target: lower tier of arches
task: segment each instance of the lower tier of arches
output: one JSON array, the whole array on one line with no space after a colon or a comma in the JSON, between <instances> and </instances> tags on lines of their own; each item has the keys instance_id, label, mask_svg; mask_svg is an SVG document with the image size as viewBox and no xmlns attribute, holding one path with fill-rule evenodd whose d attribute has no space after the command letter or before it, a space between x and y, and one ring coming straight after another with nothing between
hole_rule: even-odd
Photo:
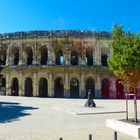
<instances>
[{"instance_id":1,"label":"lower tier of arches","mask_svg":"<svg viewBox=\"0 0 140 140\"><path fill-rule=\"evenodd\" d=\"M93 98L112 99L125 99L125 97L123 85L121 85L120 79L119 79L112 77L105 77L98 74L94 75L86 75L82 74L81 77L75 76L70 76L67 74L64 76L61 75L53 77L52 75L44 76L37 76L39 75L33 76L23 76L22 74L22 77L17 76L3 77L1 80L2 90L4 91L6 95L17 96L21 96L34 97L32 96L39 97L45 97L64 98L87 98L87 94L89 90L93 93L92 94ZM138 84L137 89L137 98L139 98L140 100L140 84ZM131 96L127 97L130 98L134 98Z\"/></svg>"}]
</instances>

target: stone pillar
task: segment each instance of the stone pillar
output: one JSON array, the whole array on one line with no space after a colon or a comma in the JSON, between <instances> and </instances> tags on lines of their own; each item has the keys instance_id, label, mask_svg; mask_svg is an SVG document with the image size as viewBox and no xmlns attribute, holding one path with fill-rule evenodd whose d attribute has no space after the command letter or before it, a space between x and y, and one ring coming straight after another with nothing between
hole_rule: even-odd
<instances>
[{"instance_id":1,"label":"stone pillar","mask_svg":"<svg viewBox=\"0 0 140 140\"><path fill-rule=\"evenodd\" d=\"M33 80L32 78L33 86L33 96L36 96L34 97L38 96L38 90L37 77L37 73L35 72L33 72Z\"/></svg>"},{"instance_id":2,"label":"stone pillar","mask_svg":"<svg viewBox=\"0 0 140 140\"><path fill-rule=\"evenodd\" d=\"M98 43L95 49L95 58L94 63L98 65L101 65L101 55L100 44ZM95 61L96 61L96 62L95 63Z\"/></svg>"},{"instance_id":3,"label":"stone pillar","mask_svg":"<svg viewBox=\"0 0 140 140\"><path fill-rule=\"evenodd\" d=\"M66 73L65 76L64 91L64 97L66 98L70 98L70 86L68 77L68 73Z\"/></svg>"},{"instance_id":4,"label":"stone pillar","mask_svg":"<svg viewBox=\"0 0 140 140\"><path fill-rule=\"evenodd\" d=\"M55 53L56 52L52 51L52 64L55 65Z\"/></svg>"},{"instance_id":5,"label":"stone pillar","mask_svg":"<svg viewBox=\"0 0 140 140\"><path fill-rule=\"evenodd\" d=\"M84 74L82 72L81 76L81 80L79 84L80 85L79 89L80 87L79 91L80 91L79 97L81 98L85 98L86 96L85 84L84 79Z\"/></svg>"},{"instance_id":6,"label":"stone pillar","mask_svg":"<svg viewBox=\"0 0 140 140\"><path fill-rule=\"evenodd\" d=\"M25 65L26 65L27 59L27 52L26 54L25 50L23 50L22 55L22 61L24 62L21 62Z\"/></svg>"},{"instance_id":7,"label":"stone pillar","mask_svg":"<svg viewBox=\"0 0 140 140\"><path fill-rule=\"evenodd\" d=\"M23 63L23 58L22 60L23 56L22 51L23 53L22 49L22 45L19 50L19 65L22 65Z\"/></svg>"},{"instance_id":8,"label":"stone pillar","mask_svg":"<svg viewBox=\"0 0 140 140\"><path fill-rule=\"evenodd\" d=\"M48 49L48 60L47 64L52 65L52 54L50 49Z\"/></svg>"},{"instance_id":9,"label":"stone pillar","mask_svg":"<svg viewBox=\"0 0 140 140\"><path fill-rule=\"evenodd\" d=\"M11 95L11 90L10 77L10 73L7 73L6 76L6 95Z\"/></svg>"},{"instance_id":10,"label":"stone pillar","mask_svg":"<svg viewBox=\"0 0 140 140\"><path fill-rule=\"evenodd\" d=\"M102 98L101 88L102 84L101 86L100 74L97 74L96 80L97 80L95 83L95 98Z\"/></svg>"},{"instance_id":11,"label":"stone pillar","mask_svg":"<svg viewBox=\"0 0 140 140\"><path fill-rule=\"evenodd\" d=\"M54 87L52 76L52 74L50 72L49 75L48 78L49 76L48 83L48 97L54 97L54 89L53 91Z\"/></svg>"},{"instance_id":12,"label":"stone pillar","mask_svg":"<svg viewBox=\"0 0 140 140\"><path fill-rule=\"evenodd\" d=\"M19 96L24 96L23 88L24 82L23 84L23 79L22 72L20 72L19 75Z\"/></svg>"},{"instance_id":13,"label":"stone pillar","mask_svg":"<svg viewBox=\"0 0 140 140\"><path fill-rule=\"evenodd\" d=\"M37 58L36 54L37 56L36 49L36 43L34 43L32 47L33 53L33 60L32 64L36 64L37 62Z\"/></svg>"},{"instance_id":14,"label":"stone pillar","mask_svg":"<svg viewBox=\"0 0 140 140\"><path fill-rule=\"evenodd\" d=\"M6 65L10 65L10 46L9 44L7 50L6 55L7 53L6 58Z\"/></svg>"}]
</instances>

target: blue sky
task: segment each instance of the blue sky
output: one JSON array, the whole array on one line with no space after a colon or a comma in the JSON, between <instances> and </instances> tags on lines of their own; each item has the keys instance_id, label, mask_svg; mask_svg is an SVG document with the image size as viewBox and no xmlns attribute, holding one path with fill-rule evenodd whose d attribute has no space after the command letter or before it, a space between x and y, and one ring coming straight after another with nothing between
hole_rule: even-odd
<instances>
[{"instance_id":1,"label":"blue sky","mask_svg":"<svg viewBox=\"0 0 140 140\"><path fill-rule=\"evenodd\" d=\"M124 26L126 30L130 29L133 32L140 32L140 0L0 0L0 33L20 31L41 30L51 30L62 29L66 30L70 29L85 30L98 30L109 31L113 28L113 23L115 22Z\"/></svg>"}]
</instances>

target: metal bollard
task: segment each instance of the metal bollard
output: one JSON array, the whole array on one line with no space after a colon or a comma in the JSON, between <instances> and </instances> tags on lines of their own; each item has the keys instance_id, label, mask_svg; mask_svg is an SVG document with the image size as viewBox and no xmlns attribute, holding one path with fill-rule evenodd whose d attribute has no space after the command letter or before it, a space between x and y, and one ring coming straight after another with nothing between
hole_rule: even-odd
<instances>
[{"instance_id":1,"label":"metal bollard","mask_svg":"<svg viewBox=\"0 0 140 140\"><path fill-rule=\"evenodd\" d=\"M63 140L63 138L58 139L61 140Z\"/></svg>"},{"instance_id":2,"label":"metal bollard","mask_svg":"<svg viewBox=\"0 0 140 140\"><path fill-rule=\"evenodd\" d=\"M114 131L114 140L117 140L117 131Z\"/></svg>"},{"instance_id":3,"label":"metal bollard","mask_svg":"<svg viewBox=\"0 0 140 140\"><path fill-rule=\"evenodd\" d=\"M92 140L92 135L90 133L89 138L89 140Z\"/></svg>"}]
</instances>

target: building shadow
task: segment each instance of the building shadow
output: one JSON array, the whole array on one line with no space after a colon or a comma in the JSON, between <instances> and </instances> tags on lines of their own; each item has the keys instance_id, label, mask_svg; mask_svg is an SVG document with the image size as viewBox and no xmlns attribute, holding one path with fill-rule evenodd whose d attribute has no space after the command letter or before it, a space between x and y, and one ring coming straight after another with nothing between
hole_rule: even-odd
<instances>
[{"instance_id":1,"label":"building shadow","mask_svg":"<svg viewBox=\"0 0 140 140\"><path fill-rule=\"evenodd\" d=\"M38 109L38 108L27 106L20 106L20 103L12 102L0 102L0 123L9 123L14 121L18 121L20 119L18 118L24 117L30 115L32 114L25 112L29 110L33 110Z\"/></svg>"}]
</instances>

